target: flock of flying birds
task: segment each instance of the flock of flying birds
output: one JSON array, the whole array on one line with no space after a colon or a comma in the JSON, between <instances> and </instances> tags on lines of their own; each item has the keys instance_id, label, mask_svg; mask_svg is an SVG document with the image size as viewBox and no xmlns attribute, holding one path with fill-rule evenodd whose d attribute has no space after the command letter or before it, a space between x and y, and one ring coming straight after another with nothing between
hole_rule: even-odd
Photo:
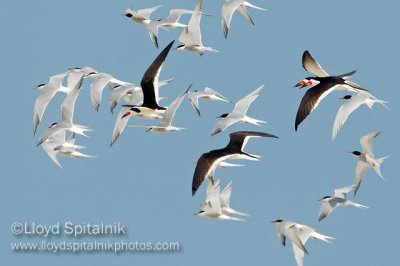
<instances>
[{"instance_id":1,"label":"flock of flying birds","mask_svg":"<svg viewBox=\"0 0 400 266\"><path fill-rule=\"evenodd\" d=\"M85 136L91 129L86 126L74 123L74 107L84 79L93 79L90 88L91 102L95 110L99 110L103 91L107 86L112 94L109 104L111 113L122 99L124 101L116 120L111 139L111 147L122 133L130 117L145 119L159 119L158 125L145 126L149 132L162 133L182 130L183 128L172 125L172 119L186 96L194 110L200 116L199 99L214 101L230 102L225 96L210 88L206 87L202 90L191 91L191 84L167 107L160 106L159 88L170 83L172 79L159 81L160 72L175 41L171 41L161 52L145 72L139 87L129 82L119 80L107 73L99 72L90 67L72 68L63 73L51 76L47 84L39 84L35 89L43 92L36 100L34 108L33 125L34 134L42 120L47 106L56 93L61 92L67 94L61 106L61 117L59 121L50 125L41 135L37 141L37 146L41 146L53 161L59 166L58 156L94 158L78 151L86 147L75 144L76 134ZM243 166L225 161L232 159L260 161L261 156L245 152L244 148L250 138L279 138L274 135L262 132L248 131L231 132L228 145L224 148L213 150L201 155L197 162L192 182L192 197L196 193L203 181L207 180L206 199L202 209L196 215L216 220L229 220L242 221L247 214L234 210L230 205L232 181L221 191L220 180L214 181L216 168ZM302 58L303 68L315 76L305 78L294 86L300 88L311 86L301 100L295 120L295 131L299 126L328 94L336 90L351 93L341 98L346 101L337 112L332 131L332 142L334 140L351 113L364 104L371 109L376 102L386 107L387 102L376 98L371 93L349 79L356 71L334 76L328 74L308 51L304 51ZM201 16L210 16L202 11L202 1L200 0L194 10L172 9L167 19L151 20L150 15L162 6L159 6L135 11L131 8L126 9L125 16L133 21L146 27L153 43L158 49L158 28L170 29L181 28L182 32L178 40L183 43L172 50L183 50L195 52L201 55L206 51L217 52L214 48L202 46L200 24ZM326 196L321 199L322 204L318 216L319 221L327 217L337 206L351 206L359 208L369 208L347 199L347 194L354 189L354 196L360 187L365 172L371 168L382 178L380 166L387 157L375 158L372 146L373 141L381 132L372 132L359 139L363 150L350 152L359 159L356 167L354 184L336 189L333 196ZM285 245L286 236L291 239L297 265L303 265L304 255L309 253L304 246L310 237L328 242L334 238L319 233L307 226L291 221L278 219L274 221L280 242ZM221 119L212 130L211 136L216 135L235 123L251 124L261 126L265 121L249 117L246 113L263 88L263 84L236 103L232 111L221 115ZM250 23L255 24L248 12L248 8L266 10L243 0L226 0L222 8L221 18L223 33L226 39L233 14L237 9ZM188 25L180 22L181 15L191 14ZM68 79L65 86L63 80Z\"/></svg>"}]
</instances>

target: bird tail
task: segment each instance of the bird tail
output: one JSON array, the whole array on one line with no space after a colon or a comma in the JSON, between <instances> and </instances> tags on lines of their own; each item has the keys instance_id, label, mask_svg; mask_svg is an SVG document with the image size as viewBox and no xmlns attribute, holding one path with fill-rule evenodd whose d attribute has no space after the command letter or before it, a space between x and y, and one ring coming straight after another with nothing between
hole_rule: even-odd
<instances>
[{"instance_id":1,"label":"bird tail","mask_svg":"<svg viewBox=\"0 0 400 266\"><path fill-rule=\"evenodd\" d=\"M384 178L380 170L380 166L383 162L386 159L390 157L391 156L385 156L387 157L383 157L381 158L375 159L376 164L373 167L373 168L377 175L383 179L384 179Z\"/></svg>"},{"instance_id":2,"label":"bird tail","mask_svg":"<svg viewBox=\"0 0 400 266\"><path fill-rule=\"evenodd\" d=\"M263 11L267 11L267 9L256 6L246 1L243 3L244 6L259 10Z\"/></svg>"},{"instance_id":3,"label":"bird tail","mask_svg":"<svg viewBox=\"0 0 400 266\"><path fill-rule=\"evenodd\" d=\"M376 102L382 105L387 109L390 110L390 108L385 104L389 103L389 102L381 100L376 100Z\"/></svg>"},{"instance_id":4,"label":"bird tail","mask_svg":"<svg viewBox=\"0 0 400 266\"><path fill-rule=\"evenodd\" d=\"M235 216L235 214L240 216L249 217L251 216L248 214L236 211L234 211L233 213Z\"/></svg>"},{"instance_id":5,"label":"bird tail","mask_svg":"<svg viewBox=\"0 0 400 266\"><path fill-rule=\"evenodd\" d=\"M96 156L84 154L76 151L75 151L72 153L71 154L72 157L81 158L79 157L88 158L96 158Z\"/></svg>"},{"instance_id":6,"label":"bird tail","mask_svg":"<svg viewBox=\"0 0 400 266\"><path fill-rule=\"evenodd\" d=\"M368 206L362 205L351 201L347 201L345 204L345 205L350 206L351 206L359 208L369 208Z\"/></svg>"},{"instance_id":7,"label":"bird tail","mask_svg":"<svg viewBox=\"0 0 400 266\"><path fill-rule=\"evenodd\" d=\"M244 222L245 220L245 219L234 217L230 217L230 220Z\"/></svg>"},{"instance_id":8,"label":"bird tail","mask_svg":"<svg viewBox=\"0 0 400 266\"><path fill-rule=\"evenodd\" d=\"M335 238L321 234L317 233L318 232L313 232L311 235L311 237L315 238L313 239L318 239L329 243L333 243L330 240L336 239Z\"/></svg>"}]
</instances>

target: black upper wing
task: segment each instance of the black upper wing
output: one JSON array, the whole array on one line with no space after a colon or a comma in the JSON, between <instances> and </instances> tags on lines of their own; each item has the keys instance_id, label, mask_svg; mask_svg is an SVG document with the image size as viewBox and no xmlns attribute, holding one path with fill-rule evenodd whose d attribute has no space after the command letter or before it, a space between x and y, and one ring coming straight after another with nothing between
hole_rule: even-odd
<instances>
[{"instance_id":1,"label":"black upper wing","mask_svg":"<svg viewBox=\"0 0 400 266\"><path fill-rule=\"evenodd\" d=\"M152 108L158 107L155 90L158 90L158 84L157 84L155 88L155 82L156 78L158 83L158 77L161 71L164 62L174 42L173 40L169 45L167 45L150 66L145 73L141 81L141 85L143 93L143 104L141 105Z\"/></svg>"},{"instance_id":2,"label":"black upper wing","mask_svg":"<svg viewBox=\"0 0 400 266\"><path fill-rule=\"evenodd\" d=\"M299 106L296 117L295 125L295 129L297 132L298 125L316 108L321 100L326 97L329 93L335 89L335 85L337 85L337 84L329 82L322 82L324 83L320 83L313 87L308 90L303 97Z\"/></svg>"},{"instance_id":3,"label":"black upper wing","mask_svg":"<svg viewBox=\"0 0 400 266\"><path fill-rule=\"evenodd\" d=\"M242 148L245 138L253 136L258 137L269 137L278 138L277 136L267 133L262 132L246 131L237 131L239 132L234 132L229 135L230 137L230 141L227 146L226 149L228 149L233 152L240 152Z\"/></svg>"}]
</instances>

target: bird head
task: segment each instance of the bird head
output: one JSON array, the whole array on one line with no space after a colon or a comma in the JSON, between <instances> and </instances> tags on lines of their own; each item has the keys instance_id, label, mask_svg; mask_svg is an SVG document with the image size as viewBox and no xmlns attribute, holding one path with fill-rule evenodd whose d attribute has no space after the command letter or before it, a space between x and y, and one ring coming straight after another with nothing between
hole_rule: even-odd
<instances>
[{"instance_id":1,"label":"bird head","mask_svg":"<svg viewBox=\"0 0 400 266\"><path fill-rule=\"evenodd\" d=\"M216 118L225 118L230 114L227 113L225 113L221 115Z\"/></svg>"},{"instance_id":2,"label":"bird head","mask_svg":"<svg viewBox=\"0 0 400 266\"><path fill-rule=\"evenodd\" d=\"M99 73L93 71L85 74L84 73L84 77L93 77L97 74Z\"/></svg>"},{"instance_id":3,"label":"bird head","mask_svg":"<svg viewBox=\"0 0 400 266\"><path fill-rule=\"evenodd\" d=\"M185 46L186 45L180 45L175 48L172 49L174 50L184 50Z\"/></svg>"},{"instance_id":4,"label":"bird head","mask_svg":"<svg viewBox=\"0 0 400 266\"><path fill-rule=\"evenodd\" d=\"M194 215L199 216L200 216L204 215L205 211L203 210L200 211L196 213L194 213Z\"/></svg>"},{"instance_id":5,"label":"bird head","mask_svg":"<svg viewBox=\"0 0 400 266\"><path fill-rule=\"evenodd\" d=\"M348 152L350 153L357 157L361 155L361 152L357 151L352 151Z\"/></svg>"},{"instance_id":6,"label":"bird head","mask_svg":"<svg viewBox=\"0 0 400 266\"><path fill-rule=\"evenodd\" d=\"M58 124L57 122L53 123L47 128L52 128Z\"/></svg>"},{"instance_id":7,"label":"bird head","mask_svg":"<svg viewBox=\"0 0 400 266\"><path fill-rule=\"evenodd\" d=\"M349 100L350 100L352 96L353 95L345 95L345 96L340 99Z\"/></svg>"},{"instance_id":8,"label":"bird head","mask_svg":"<svg viewBox=\"0 0 400 266\"><path fill-rule=\"evenodd\" d=\"M318 81L313 78L306 78L297 83L294 87L299 87L300 89L304 87L311 86L313 86L319 83Z\"/></svg>"},{"instance_id":9,"label":"bird head","mask_svg":"<svg viewBox=\"0 0 400 266\"><path fill-rule=\"evenodd\" d=\"M36 86L32 89L36 90L40 90L43 89L46 84L40 84Z\"/></svg>"},{"instance_id":10,"label":"bird head","mask_svg":"<svg viewBox=\"0 0 400 266\"><path fill-rule=\"evenodd\" d=\"M322 198L317 201L325 202L328 202L330 200L331 196L326 196Z\"/></svg>"},{"instance_id":11,"label":"bird head","mask_svg":"<svg viewBox=\"0 0 400 266\"><path fill-rule=\"evenodd\" d=\"M283 220L282 219L278 219L270 222L273 223L275 224L283 222Z\"/></svg>"}]
</instances>

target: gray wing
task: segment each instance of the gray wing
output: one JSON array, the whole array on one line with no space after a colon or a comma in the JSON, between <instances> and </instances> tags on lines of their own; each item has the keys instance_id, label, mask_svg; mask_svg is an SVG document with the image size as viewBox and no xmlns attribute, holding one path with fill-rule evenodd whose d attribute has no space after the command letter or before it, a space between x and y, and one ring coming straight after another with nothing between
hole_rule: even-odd
<instances>
[{"instance_id":1,"label":"gray wing","mask_svg":"<svg viewBox=\"0 0 400 266\"><path fill-rule=\"evenodd\" d=\"M216 125L213 130L211 134L211 136L215 135L223 131L228 127L238 122L239 121L237 118L229 117L229 115L225 118L220 120Z\"/></svg>"},{"instance_id":2,"label":"gray wing","mask_svg":"<svg viewBox=\"0 0 400 266\"><path fill-rule=\"evenodd\" d=\"M175 99L168 107L164 113L162 120L160 122L160 126L166 127L171 125L172 120L177 110L181 104L188 91L190 87L189 88Z\"/></svg>"},{"instance_id":3,"label":"gray wing","mask_svg":"<svg viewBox=\"0 0 400 266\"><path fill-rule=\"evenodd\" d=\"M335 139L338 133L348 118L350 114L354 111L364 103L365 97L364 97L360 95L353 95L350 100L347 101L339 108L335 118L332 131L332 141Z\"/></svg>"},{"instance_id":4,"label":"gray wing","mask_svg":"<svg viewBox=\"0 0 400 266\"><path fill-rule=\"evenodd\" d=\"M222 213L221 209L220 200L220 186L217 186L212 192L209 197L209 205L211 206L212 210L210 210L210 212L216 214L220 214Z\"/></svg>"},{"instance_id":5,"label":"gray wing","mask_svg":"<svg viewBox=\"0 0 400 266\"><path fill-rule=\"evenodd\" d=\"M144 18L149 19L151 14L158 9L164 5L160 5L153 7L139 10L136 12L144 17Z\"/></svg>"},{"instance_id":6,"label":"gray wing","mask_svg":"<svg viewBox=\"0 0 400 266\"><path fill-rule=\"evenodd\" d=\"M337 204L330 202L326 202L321 205L318 216L318 221L320 221L327 217L333 210L337 205Z\"/></svg>"},{"instance_id":7,"label":"gray wing","mask_svg":"<svg viewBox=\"0 0 400 266\"><path fill-rule=\"evenodd\" d=\"M178 21L183 14L193 14L194 12L193 10L179 9L172 9L169 14L167 18L163 21L168 22L178 22Z\"/></svg>"},{"instance_id":8,"label":"gray wing","mask_svg":"<svg viewBox=\"0 0 400 266\"><path fill-rule=\"evenodd\" d=\"M348 193L354 189L355 187L354 183L353 185L346 186L341 188L338 188L334 190L335 196L336 197L346 199Z\"/></svg>"},{"instance_id":9,"label":"gray wing","mask_svg":"<svg viewBox=\"0 0 400 266\"><path fill-rule=\"evenodd\" d=\"M236 103L234 109L232 113L237 113L241 115L245 115L247 113L248 109L251 104L259 95L264 85L261 85L261 86L240 100Z\"/></svg>"},{"instance_id":10,"label":"gray wing","mask_svg":"<svg viewBox=\"0 0 400 266\"><path fill-rule=\"evenodd\" d=\"M321 65L312 57L308 50L307 50L303 53L302 62L303 68L307 71L317 76L318 77L326 77L330 75L326 72L326 71L322 69Z\"/></svg>"},{"instance_id":11,"label":"gray wing","mask_svg":"<svg viewBox=\"0 0 400 266\"><path fill-rule=\"evenodd\" d=\"M225 102L230 102L230 100L229 100L224 96L218 92L208 87L205 87L203 91L205 92L203 93L205 93L217 96L217 97L221 99L218 100L227 101Z\"/></svg>"},{"instance_id":12,"label":"gray wing","mask_svg":"<svg viewBox=\"0 0 400 266\"><path fill-rule=\"evenodd\" d=\"M39 122L41 121L47 106L56 93L58 88L50 88L44 92L44 93L37 97L34 108L33 125L33 132L35 133L37 129Z\"/></svg>"},{"instance_id":13,"label":"gray wing","mask_svg":"<svg viewBox=\"0 0 400 266\"><path fill-rule=\"evenodd\" d=\"M230 181L223 190L220 194L220 197L221 207L230 207L230 199L232 191L232 181Z\"/></svg>"},{"instance_id":14,"label":"gray wing","mask_svg":"<svg viewBox=\"0 0 400 266\"><path fill-rule=\"evenodd\" d=\"M133 90L134 86L125 86L117 85L117 86L111 89L111 95L109 104L111 113L113 113L113 111L117 105L122 95L126 93L131 90ZM141 92L141 89L140 90Z\"/></svg>"},{"instance_id":15,"label":"gray wing","mask_svg":"<svg viewBox=\"0 0 400 266\"><path fill-rule=\"evenodd\" d=\"M55 164L62 168L62 167L57 158L57 153L54 149L54 147L58 145L53 142L49 141L44 143L43 143L42 147L44 151L45 151Z\"/></svg>"},{"instance_id":16,"label":"gray wing","mask_svg":"<svg viewBox=\"0 0 400 266\"><path fill-rule=\"evenodd\" d=\"M360 139L360 143L362 147L364 155L365 154L370 156L372 155L373 157L373 152L372 141L382 132L370 132L370 133L364 136Z\"/></svg>"},{"instance_id":17,"label":"gray wing","mask_svg":"<svg viewBox=\"0 0 400 266\"><path fill-rule=\"evenodd\" d=\"M224 34L225 38L227 38L229 29L233 14L236 10L244 1L245 0L233 0L229 1L226 1L222 7L221 14L222 19L221 21Z\"/></svg>"},{"instance_id":18,"label":"gray wing","mask_svg":"<svg viewBox=\"0 0 400 266\"><path fill-rule=\"evenodd\" d=\"M109 74L101 73L98 78L95 78L90 87L90 92L92 104L96 111L98 111L101 101L102 96L102 92L109 82L113 77Z\"/></svg>"},{"instance_id":19,"label":"gray wing","mask_svg":"<svg viewBox=\"0 0 400 266\"><path fill-rule=\"evenodd\" d=\"M187 95L190 103L195 111L196 111L199 116L200 116L199 104L198 100L199 94L198 92L189 91Z\"/></svg>"},{"instance_id":20,"label":"gray wing","mask_svg":"<svg viewBox=\"0 0 400 266\"><path fill-rule=\"evenodd\" d=\"M149 33L150 38L157 49L158 47L158 31L159 27L165 22L159 21L151 21L150 23L146 25L146 27Z\"/></svg>"},{"instance_id":21,"label":"gray wing","mask_svg":"<svg viewBox=\"0 0 400 266\"><path fill-rule=\"evenodd\" d=\"M131 109L128 107L122 107L117 117L114 127L110 146L112 146L122 133L127 124L129 120L132 115L126 116L123 119L122 117L125 113L129 111Z\"/></svg>"},{"instance_id":22,"label":"gray wing","mask_svg":"<svg viewBox=\"0 0 400 266\"><path fill-rule=\"evenodd\" d=\"M201 45L202 47L201 33L200 28L202 5L202 0L199 0L197 5L189 21L188 26L189 27L184 28L178 40L186 45Z\"/></svg>"},{"instance_id":23,"label":"gray wing","mask_svg":"<svg viewBox=\"0 0 400 266\"><path fill-rule=\"evenodd\" d=\"M303 243L298 234L298 230L296 226L296 224L293 225L289 227L288 226L287 232L287 236L291 239L293 243L292 244L297 246L301 251L308 254L308 253Z\"/></svg>"},{"instance_id":24,"label":"gray wing","mask_svg":"<svg viewBox=\"0 0 400 266\"><path fill-rule=\"evenodd\" d=\"M80 75L81 75L80 79L73 85L72 90L68 94L64 100L61 107L61 119L60 124L63 126L72 126L73 124L73 117L75 104L80 91L81 86L83 81L83 75L85 75L81 73Z\"/></svg>"},{"instance_id":25,"label":"gray wing","mask_svg":"<svg viewBox=\"0 0 400 266\"><path fill-rule=\"evenodd\" d=\"M354 194L355 196L361 184L362 180L363 177L365 173L371 166L368 164L361 161L358 161L356 168L355 181L355 189Z\"/></svg>"}]
</instances>

